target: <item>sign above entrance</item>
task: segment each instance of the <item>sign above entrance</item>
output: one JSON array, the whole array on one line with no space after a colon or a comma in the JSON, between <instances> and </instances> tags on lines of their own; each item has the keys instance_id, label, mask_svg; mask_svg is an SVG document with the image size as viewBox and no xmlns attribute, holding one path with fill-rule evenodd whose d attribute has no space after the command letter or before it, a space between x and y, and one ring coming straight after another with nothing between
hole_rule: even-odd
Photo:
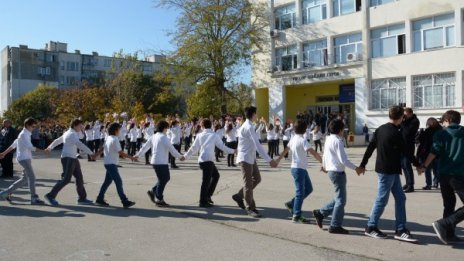
<instances>
[{"instance_id":1,"label":"sign above entrance","mask_svg":"<svg viewBox=\"0 0 464 261\"><path fill-rule=\"evenodd\" d=\"M347 73L339 71L333 71L329 72L323 72L311 73L299 76L292 77L286 78L283 80L289 84L294 83L298 83L302 82L306 80L311 80L315 79L324 80L329 80L333 78L335 78L346 75Z\"/></svg>"}]
</instances>

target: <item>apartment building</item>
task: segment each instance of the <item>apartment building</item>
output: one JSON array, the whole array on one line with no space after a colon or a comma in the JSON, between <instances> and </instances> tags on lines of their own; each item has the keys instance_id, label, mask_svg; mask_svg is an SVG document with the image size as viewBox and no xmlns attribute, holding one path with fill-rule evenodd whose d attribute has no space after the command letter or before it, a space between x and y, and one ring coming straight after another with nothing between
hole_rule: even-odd
<instances>
[{"instance_id":1,"label":"apartment building","mask_svg":"<svg viewBox=\"0 0 464 261\"><path fill-rule=\"evenodd\" d=\"M265 3L270 12L270 24L268 41L263 50L255 50L252 71L252 82L255 88L256 103L262 115L268 117L274 114L283 119L294 119L297 113L307 110L326 113L343 112L348 118L350 130L360 133L364 124L374 129L388 120L388 108L393 105L411 106L421 121L421 127L425 127L426 118L440 116L448 109L463 111L463 88L464 50L463 46L464 0L260 0L255 2Z\"/></svg>"}]
</instances>

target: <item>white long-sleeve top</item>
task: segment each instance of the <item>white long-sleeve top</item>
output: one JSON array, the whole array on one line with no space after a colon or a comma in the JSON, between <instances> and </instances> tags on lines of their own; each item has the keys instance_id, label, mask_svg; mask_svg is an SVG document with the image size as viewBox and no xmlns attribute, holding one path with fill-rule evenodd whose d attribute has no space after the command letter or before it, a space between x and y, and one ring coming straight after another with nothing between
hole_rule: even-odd
<instances>
[{"instance_id":1,"label":"white long-sleeve top","mask_svg":"<svg viewBox=\"0 0 464 261\"><path fill-rule=\"evenodd\" d=\"M93 129L87 129L89 130L85 130L86 141L92 141L94 140Z\"/></svg>"},{"instance_id":2,"label":"white long-sleeve top","mask_svg":"<svg viewBox=\"0 0 464 261\"><path fill-rule=\"evenodd\" d=\"M189 124L190 125L186 125L183 131L183 134L184 138L187 137L189 137L191 134L193 126Z\"/></svg>"},{"instance_id":3,"label":"white long-sleeve top","mask_svg":"<svg viewBox=\"0 0 464 261\"><path fill-rule=\"evenodd\" d=\"M324 147L323 162L323 166L326 171L342 172L345 171L345 167L355 170L357 168L347 157L344 146L344 141L340 136L336 135L331 135L326 138Z\"/></svg>"},{"instance_id":4,"label":"white long-sleeve top","mask_svg":"<svg viewBox=\"0 0 464 261\"><path fill-rule=\"evenodd\" d=\"M79 149L90 155L94 154L90 149L79 140L79 135L74 129L70 128L61 136L55 140L49 145L48 149L52 150L57 146L61 144L63 144L62 155L61 153L61 158L72 158L76 159L78 155L77 149Z\"/></svg>"},{"instance_id":5,"label":"white long-sleeve top","mask_svg":"<svg viewBox=\"0 0 464 261\"><path fill-rule=\"evenodd\" d=\"M119 134L119 141L124 141L128 132L127 127L127 122L125 121L123 121Z\"/></svg>"},{"instance_id":6,"label":"white long-sleeve top","mask_svg":"<svg viewBox=\"0 0 464 261\"><path fill-rule=\"evenodd\" d=\"M180 144L181 140L181 127L178 125L177 125L173 127L168 131L169 133L169 135L171 144L177 145Z\"/></svg>"},{"instance_id":7,"label":"white long-sleeve top","mask_svg":"<svg viewBox=\"0 0 464 261\"><path fill-rule=\"evenodd\" d=\"M277 135L275 131L275 129L274 127L271 131L269 128L266 128L267 138L268 141L275 140L277 139Z\"/></svg>"},{"instance_id":8,"label":"white long-sleeve top","mask_svg":"<svg viewBox=\"0 0 464 261\"><path fill-rule=\"evenodd\" d=\"M247 119L237 132L237 135L239 139L237 151L238 152L236 161L237 163L244 162L250 164L254 164L256 160L256 152L258 152L263 159L267 162L271 162L272 160L266 152L263 146L260 144L257 132L256 133L255 127L251 121Z\"/></svg>"},{"instance_id":9,"label":"white long-sleeve top","mask_svg":"<svg viewBox=\"0 0 464 261\"><path fill-rule=\"evenodd\" d=\"M94 125L93 130L93 134L94 140L102 139L101 138L101 124L99 124L98 122Z\"/></svg>"},{"instance_id":10,"label":"white long-sleeve top","mask_svg":"<svg viewBox=\"0 0 464 261\"><path fill-rule=\"evenodd\" d=\"M219 128L221 129L217 129L215 132L217 136L218 134L218 136L222 141L223 136L224 138L225 132L224 128Z\"/></svg>"},{"instance_id":11,"label":"white long-sleeve top","mask_svg":"<svg viewBox=\"0 0 464 261\"><path fill-rule=\"evenodd\" d=\"M148 126L150 127L144 128L143 132L145 140L149 140L147 139L151 138L152 135L154 135L154 129L155 129L152 125Z\"/></svg>"},{"instance_id":12,"label":"white long-sleeve top","mask_svg":"<svg viewBox=\"0 0 464 261\"><path fill-rule=\"evenodd\" d=\"M236 142L237 140L237 130L234 126L234 128L228 132L227 131L225 135L226 139L226 142Z\"/></svg>"},{"instance_id":13,"label":"white long-sleeve top","mask_svg":"<svg viewBox=\"0 0 464 261\"><path fill-rule=\"evenodd\" d=\"M32 159L32 151L36 151L36 149L33 145L31 141L31 132L25 128L20 132L20 133L17 138L10 147L13 149L17 149L16 152L16 157L17 161L30 160Z\"/></svg>"},{"instance_id":14,"label":"white long-sleeve top","mask_svg":"<svg viewBox=\"0 0 464 261\"><path fill-rule=\"evenodd\" d=\"M137 128L133 127L135 128L130 129L128 135L131 143L132 142L137 142L137 137L138 133Z\"/></svg>"},{"instance_id":15,"label":"white long-sleeve top","mask_svg":"<svg viewBox=\"0 0 464 261\"><path fill-rule=\"evenodd\" d=\"M284 130L283 140L285 141L289 141L292 137L293 125L290 125L290 127Z\"/></svg>"},{"instance_id":16,"label":"white long-sleeve top","mask_svg":"<svg viewBox=\"0 0 464 261\"><path fill-rule=\"evenodd\" d=\"M145 154L149 149L152 149L152 154L150 163L153 165L168 165L169 161L169 153L171 153L174 157L179 158L183 156L174 148L166 134L157 132L149 139L147 141L136 155L138 157Z\"/></svg>"},{"instance_id":17,"label":"white long-sleeve top","mask_svg":"<svg viewBox=\"0 0 464 261\"><path fill-rule=\"evenodd\" d=\"M311 147L310 143L300 134L296 134L298 135L293 136L290 141L289 140L288 146L290 149L292 157L291 168L295 168L306 169L308 168L308 159L307 152Z\"/></svg>"},{"instance_id":18,"label":"white long-sleeve top","mask_svg":"<svg viewBox=\"0 0 464 261\"><path fill-rule=\"evenodd\" d=\"M141 128L137 128L137 139L141 139L142 137L142 129Z\"/></svg>"},{"instance_id":19,"label":"white long-sleeve top","mask_svg":"<svg viewBox=\"0 0 464 261\"><path fill-rule=\"evenodd\" d=\"M215 158L215 147L216 147L228 154L232 154L236 151L225 146L221 138L217 135L210 129L206 129L197 135L197 137L191 147L185 155L184 154L185 158L190 158L191 156L199 151L200 153L198 160L199 163L211 161L214 162Z\"/></svg>"}]
</instances>

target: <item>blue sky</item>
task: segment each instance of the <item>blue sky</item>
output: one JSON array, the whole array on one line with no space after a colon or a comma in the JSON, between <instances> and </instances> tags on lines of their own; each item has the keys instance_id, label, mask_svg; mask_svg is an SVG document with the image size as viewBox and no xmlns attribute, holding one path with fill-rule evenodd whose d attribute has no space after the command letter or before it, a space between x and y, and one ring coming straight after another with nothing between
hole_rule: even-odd
<instances>
[{"instance_id":1,"label":"blue sky","mask_svg":"<svg viewBox=\"0 0 464 261\"><path fill-rule=\"evenodd\" d=\"M175 22L178 12L174 10L155 8L155 3L151 0L0 0L0 50L8 45L13 46L24 44L32 48L44 48L45 44L50 40L68 43L68 53L78 49L83 53L90 53L95 50L101 55L110 55L122 49L127 53L139 51L150 53L157 53L163 50L173 50L174 46L170 42L167 32L175 30ZM241 80L249 84L250 78L249 68Z\"/></svg>"}]
</instances>

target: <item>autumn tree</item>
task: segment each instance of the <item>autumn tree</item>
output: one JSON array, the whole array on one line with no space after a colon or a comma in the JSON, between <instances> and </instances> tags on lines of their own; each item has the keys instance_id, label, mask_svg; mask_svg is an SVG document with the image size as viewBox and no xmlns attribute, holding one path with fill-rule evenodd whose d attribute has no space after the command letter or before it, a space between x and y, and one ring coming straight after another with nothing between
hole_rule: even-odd
<instances>
[{"instance_id":1,"label":"autumn tree","mask_svg":"<svg viewBox=\"0 0 464 261\"><path fill-rule=\"evenodd\" d=\"M230 81L240 73L242 66L251 62L252 48L260 48L265 41L263 32L267 25L266 4L259 4L246 0L155 0L158 7L174 8L180 11L177 21L177 29L171 33L173 43L177 46L177 50L173 52L167 62L174 65L175 75L181 78L194 77L195 82L201 83L207 80L212 81L212 87L217 89L221 113L227 113L227 97L238 99L230 89Z\"/></svg>"}]
</instances>

